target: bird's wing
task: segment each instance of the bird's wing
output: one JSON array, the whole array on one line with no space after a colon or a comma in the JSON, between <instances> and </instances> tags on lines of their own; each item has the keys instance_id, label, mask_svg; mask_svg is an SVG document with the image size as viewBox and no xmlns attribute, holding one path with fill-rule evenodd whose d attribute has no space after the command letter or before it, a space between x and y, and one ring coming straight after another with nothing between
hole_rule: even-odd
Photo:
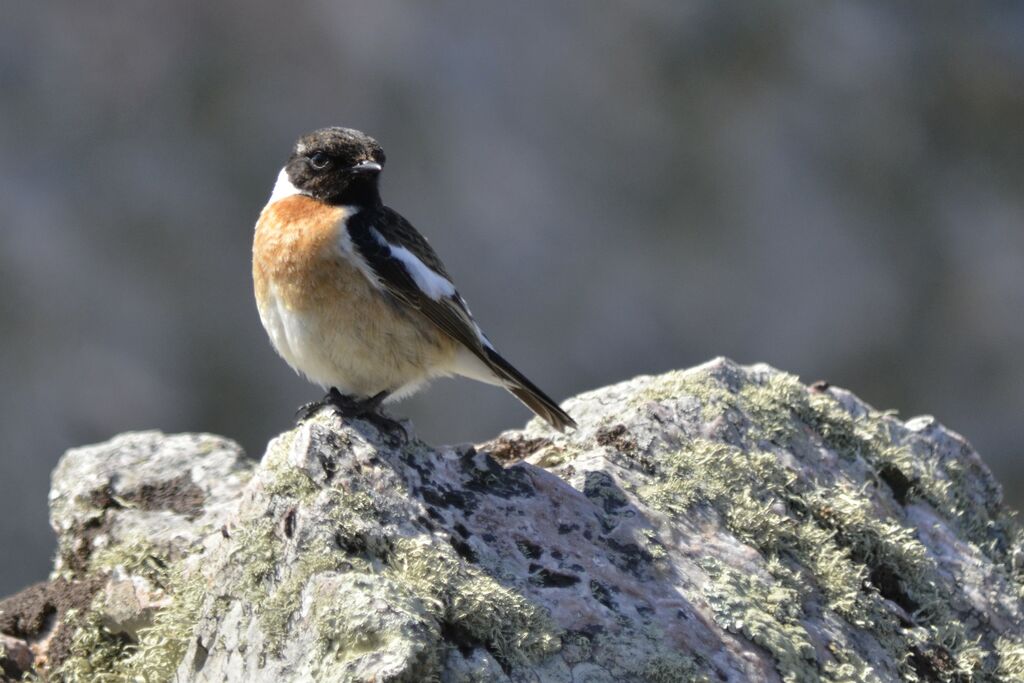
<instances>
[{"instance_id":1,"label":"bird's wing","mask_svg":"<svg viewBox=\"0 0 1024 683\"><path fill-rule=\"evenodd\" d=\"M466 347L522 402L560 431L577 425L556 403L506 360L499 355L474 321L465 302L456 290L441 261L424 237L398 213L386 207L378 211L357 213L347 220L347 230L354 246L381 288L403 303L418 310L443 332Z\"/></svg>"},{"instance_id":2,"label":"bird's wing","mask_svg":"<svg viewBox=\"0 0 1024 683\"><path fill-rule=\"evenodd\" d=\"M489 344L472 318L464 301L457 291L440 259L423 236L397 212L386 208L375 212L361 212L349 218L347 226L353 245L366 262L381 288L405 304L418 310L448 336L459 342L486 362L485 346Z\"/></svg>"}]
</instances>

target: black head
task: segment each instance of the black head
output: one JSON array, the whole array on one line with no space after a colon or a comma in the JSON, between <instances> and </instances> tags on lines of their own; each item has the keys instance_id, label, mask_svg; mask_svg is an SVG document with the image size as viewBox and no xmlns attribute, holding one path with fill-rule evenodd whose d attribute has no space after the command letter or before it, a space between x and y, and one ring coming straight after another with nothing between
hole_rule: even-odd
<instances>
[{"instance_id":1,"label":"black head","mask_svg":"<svg viewBox=\"0 0 1024 683\"><path fill-rule=\"evenodd\" d=\"M300 191L322 201L333 204L370 205L379 204L378 178L385 160L384 152L374 139L357 130L338 127L329 127L312 132L299 139L285 167L289 180Z\"/></svg>"}]
</instances>

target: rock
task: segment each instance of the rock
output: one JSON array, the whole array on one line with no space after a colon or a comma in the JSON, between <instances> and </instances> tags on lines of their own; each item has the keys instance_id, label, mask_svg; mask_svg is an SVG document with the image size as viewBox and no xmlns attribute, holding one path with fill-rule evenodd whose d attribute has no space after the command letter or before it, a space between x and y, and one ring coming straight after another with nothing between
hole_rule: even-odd
<instances>
[{"instance_id":1,"label":"rock","mask_svg":"<svg viewBox=\"0 0 1024 683\"><path fill-rule=\"evenodd\" d=\"M31 669L35 656L31 647L23 640L6 635L0 634L0 674L3 679L19 677L26 671Z\"/></svg>"},{"instance_id":2,"label":"rock","mask_svg":"<svg viewBox=\"0 0 1024 683\"><path fill-rule=\"evenodd\" d=\"M170 598L157 588L145 576L129 574L123 566L118 565L113 568L103 591L102 602L97 608L101 616L101 625L105 630L114 635L123 636L133 642L138 642L140 630L152 626L155 614L170 604Z\"/></svg>"},{"instance_id":3,"label":"rock","mask_svg":"<svg viewBox=\"0 0 1024 683\"><path fill-rule=\"evenodd\" d=\"M235 507L242 487L251 475L252 465L235 442L207 434L164 435L158 431L123 434L103 444L68 450L54 472L49 498L51 525L58 534L59 547L55 572L80 573L87 569L93 554L104 549L139 543L151 546L161 555L173 559L191 554L207 535L226 522Z\"/></svg>"},{"instance_id":4,"label":"rock","mask_svg":"<svg viewBox=\"0 0 1024 683\"><path fill-rule=\"evenodd\" d=\"M51 524L58 535L58 554L51 580L34 586L0 602L0 632L11 636L33 653L35 667L48 671L66 671L66 679L92 681L104 670L100 659L123 660L143 629L152 627L155 614L172 602L167 590L174 566L199 555L206 540L228 521L254 468L236 443L206 434L167 435L157 432L123 434L103 444L68 450L54 471L49 499ZM13 663L10 655L0 659L8 678L26 670L22 657Z\"/></svg>"},{"instance_id":5,"label":"rock","mask_svg":"<svg viewBox=\"0 0 1024 683\"><path fill-rule=\"evenodd\" d=\"M129 435L95 448L70 451L56 470L51 500L61 551L56 579L0 604L0 630L34 650L38 667L65 680L224 681L611 681L1009 681L1024 678L1024 537L1001 501L1000 489L970 444L929 417L902 421L874 410L845 391L820 384L810 388L767 366L742 367L721 359L692 370L636 379L579 396L566 403L581 429L564 436L537 422L483 444L431 448L398 427L342 420L326 411L272 441L259 465L250 470L230 443L212 437ZM60 647L41 645L47 619L64 635ZM55 604L75 587L81 594L73 609Z\"/></svg>"}]
</instances>

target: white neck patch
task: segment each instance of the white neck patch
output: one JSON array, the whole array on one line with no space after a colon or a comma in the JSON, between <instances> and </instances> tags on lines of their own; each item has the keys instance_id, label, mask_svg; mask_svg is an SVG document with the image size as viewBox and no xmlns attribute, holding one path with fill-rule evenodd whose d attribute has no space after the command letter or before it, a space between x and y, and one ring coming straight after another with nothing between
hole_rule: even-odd
<instances>
[{"instance_id":1,"label":"white neck patch","mask_svg":"<svg viewBox=\"0 0 1024 683\"><path fill-rule=\"evenodd\" d=\"M276 182L269 200L270 203L290 196L301 195L307 195L293 185L288 176L286 168L282 168L277 177Z\"/></svg>"}]
</instances>

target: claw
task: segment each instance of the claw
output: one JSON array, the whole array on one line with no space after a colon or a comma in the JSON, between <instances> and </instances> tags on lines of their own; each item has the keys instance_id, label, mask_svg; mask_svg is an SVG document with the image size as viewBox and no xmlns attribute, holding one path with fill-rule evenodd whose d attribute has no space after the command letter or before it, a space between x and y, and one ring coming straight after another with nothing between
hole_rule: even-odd
<instances>
[{"instance_id":1,"label":"claw","mask_svg":"<svg viewBox=\"0 0 1024 683\"><path fill-rule=\"evenodd\" d=\"M325 401L321 400L306 403L298 408L295 413L295 420L297 425L302 422L311 418L322 408L326 406Z\"/></svg>"},{"instance_id":2,"label":"claw","mask_svg":"<svg viewBox=\"0 0 1024 683\"><path fill-rule=\"evenodd\" d=\"M296 419L297 423L310 419L322 408L329 407L334 410L336 414L344 418L366 418L376 424L378 419L389 422L389 430L394 428L398 423L381 415L377 412L389 392L383 391L371 397L361 400L341 393L333 386L322 399L304 404L296 412Z\"/></svg>"}]
</instances>

